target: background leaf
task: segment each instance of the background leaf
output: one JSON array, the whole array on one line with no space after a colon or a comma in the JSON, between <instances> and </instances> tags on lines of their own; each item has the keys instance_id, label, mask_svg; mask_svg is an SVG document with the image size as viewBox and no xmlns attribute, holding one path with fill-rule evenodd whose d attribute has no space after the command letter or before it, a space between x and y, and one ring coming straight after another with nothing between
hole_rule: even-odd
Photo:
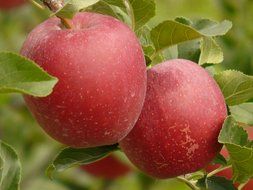
<instances>
[{"instance_id":1,"label":"background leaf","mask_svg":"<svg viewBox=\"0 0 253 190\"><path fill-rule=\"evenodd\" d=\"M219 153L218 153L215 158L212 162L212 164L219 164L225 166L227 165L227 161L225 157L224 159L224 156Z\"/></svg>"},{"instance_id":2,"label":"background leaf","mask_svg":"<svg viewBox=\"0 0 253 190\"><path fill-rule=\"evenodd\" d=\"M80 149L68 148L63 149L56 157L52 163L48 168L46 173L50 178L54 172L59 172L74 166L79 165L83 165L91 163L96 161L106 156L110 153L116 150L118 150L118 146L117 144L115 145L105 146L101 147L87 148Z\"/></svg>"},{"instance_id":3,"label":"background leaf","mask_svg":"<svg viewBox=\"0 0 253 190\"><path fill-rule=\"evenodd\" d=\"M223 53L221 48L213 38L209 37L203 37L202 41L200 46L201 52L199 60L199 64L202 65L206 63L210 63L214 64L221 63L223 60Z\"/></svg>"},{"instance_id":4,"label":"background leaf","mask_svg":"<svg viewBox=\"0 0 253 190\"><path fill-rule=\"evenodd\" d=\"M203 35L202 39L192 40L178 45L179 53L179 58L184 58L193 61L202 65L206 63L210 64L214 64L221 63L223 60L223 52L221 48L218 44L213 37L217 36L224 35L230 30L232 26L231 22L226 20L219 23L212 21L208 19L200 19L193 21L183 17L178 17L174 20L176 21L189 26L193 28Z\"/></svg>"},{"instance_id":5,"label":"background leaf","mask_svg":"<svg viewBox=\"0 0 253 190\"><path fill-rule=\"evenodd\" d=\"M229 153L230 157L230 161L228 161L232 164L233 172L233 180L242 183L246 182L249 178L253 177L253 156L252 158L253 152L253 142L248 140L248 135L246 131L236 123L236 122L232 116L229 116L224 123L218 139L220 143L224 144Z\"/></svg>"},{"instance_id":6,"label":"background leaf","mask_svg":"<svg viewBox=\"0 0 253 190\"><path fill-rule=\"evenodd\" d=\"M121 8L125 8L124 0L115 0L117 1L113 0L101 0L111 5L113 5Z\"/></svg>"},{"instance_id":7,"label":"background leaf","mask_svg":"<svg viewBox=\"0 0 253 190\"><path fill-rule=\"evenodd\" d=\"M19 190L19 186L21 178L21 166L20 162L16 153L10 146L5 143L1 141L0 142L0 161L1 159L0 168L0 184L1 190Z\"/></svg>"},{"instance_id":8,"label":"background leaf","mask_svg":"<svg viewBox=\"0 0 253 190\"><path fill-rule=\"evenodd\" d=\"M110 4L109 4L104 1L99 1L99 2L95 4L89 9L86 9L89 11L98 13L102 14L109 15L118 19L122 19L116 12Z\"/></svg>"},{"instance_id":9,"label":"background leaf","mask_svg":"<svg viewBox=\"0 0 253 190\"><path fill-rule=\"evenodd\" d=\"M190 60L196 63L200 62L199 61L200 53L201 53L200 46L200 41L198 38L197 40L193 40L189 41L179 44L178 45L178 57L181 58ZM202 53L204 53L203 51Z\"/></svg>"},{"instance_id":10,"label":"background leaf","mask_svg":"<svg viewBox=\"0 0 253 190\"><path fill-rule=\"evenodd\" d=\"M203 36L197 31L189 26L180 23L175 21L169 20L163 22L151 30L151 38L157 51L160 51L173 45L179 44L179 43L200 38Z\"/></svg>"},{"instance_id":11,"label":"background leaf","mask_svg":"<svg viewBox=\"0 0 253 190\"><path fill-rule=\"evenodd\" d=\"M129 25L130 25L130 19L128 15L127 14L125 5L123 1L124 0L113 1L115 0L100 0L100 1L86 9L85 10L85 11L89 11L98 13L111 16L116 18Z\"/></svg>"},{"instance_id":12,"label":"background leaf","mask_svg":"<svg viewBox=\"0 0 253 190\"><path fill-rule=\"evenodd\" d=\"M49 75L33 62L25 58L18 55L12 53L8 53L0 52L0 93L10 93L15 92L28 94L34 96L43 97L48 95L52 92L53 88L58 81L56 78Z\"/></svg>"},{"instance_id":13,"label":"background leaf","mask_svg":"<svg viewBox=\"0 0 253 190\"><path fill-rule=\"evenodd\" d=\"M214 77L216 81L219 85L225 98L226 102L229 106L236 105L243 103L252 98L253 98L253 78L252 76L248 76L238 71L228 70L215 75Z\"/></svg>"},{"instance_id":14,"label":"background leaf","mask_svg":"<svg viewBox=\"0 0 253 190\"><path fill-rule=\"evenodd\" d=\"M234 106L230 106L229 109L231 114L235 119L236 121L250 125L252 125L253 127L253 103L249 102L248 103L244 103L239 105Z\"/></svg>"},{"instance_id":15,"label":"background leaf","mask_svg":"<svg viewBox=\"0 0 253 190\"><path fill-rule=\"evenodd\" d=\"M191 26L194 28L198 31L203 35L207 37L211 37L225 35L232 27L232 22L225 20L219 23L214 21L212 21L208 19L200 19L196 21L195 21L193 25Z\"/></svg>"},{"instance_id":16,"label":"background leaf","mask_svg":"<svg viewBox=\"0 0 253 190\"><path fill-rule=\"evenodd\" d=\"M54 14L60 17L69 18L71 19L74 15L76 13L83 9L84 9L98 2L100 0L82 0L84 1L76 0L71 0L67 1L63 8L62 8Z\"/></svg>"},{"instance_id":17,"label":"background leaf","mask_svg":"<svg viewBox=\"0 0 253 190\"><path fill-rule=\"evenodd\" d=\"M151 18L155 16L156 5L155 4L154 0L123 0L127 3L125 4L129 4L129 16L132 17L132 21L133 21L132 25L134 30L136 31L146 24Z\"/></svg>"},{"instance_id":18,"label":"background leaf","mask_svg":"<svg viewBox=\"0 0 253 190\"><path fill-rule=\"evenodd\" d=\"M175 21L180 23L183 24L190 26L192 26L193 22L189 19L181 16L182 17L177 17L176 16Z\"/></svg>"},{"instance_id":19,"label":"background leaf","mask_svg":"<svg viewBox=\"0 0 253 190\"><path fill-rule=\"evenodd\" d=\"M201 179L197 182L197 184L200 188L201 186L201 189L206 190L236 190L236 188L234 186L232 181L227 179L223 177L211 176L213 177L207 178L206 177Z\"/></svg>"}]
</instances>

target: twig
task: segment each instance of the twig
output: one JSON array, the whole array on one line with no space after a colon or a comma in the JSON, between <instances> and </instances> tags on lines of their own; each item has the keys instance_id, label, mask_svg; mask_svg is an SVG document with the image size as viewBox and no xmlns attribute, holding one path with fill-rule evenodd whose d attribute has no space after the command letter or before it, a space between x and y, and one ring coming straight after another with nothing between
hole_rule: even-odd
<instances>
[{"instance_id":1,"label":"twig","mask_svg":"<svg viewBox=\"0 0 253 190\"><path fill-rule=\"evenodd\" d=\"M193 190L199 190L199 188L194 184L190 181L183 177L180 177L180 176L175 179L177 179L182 182L183 182L189 187Z\"/></svg>"},{"instance_id":2,"label":"twig","mask_svg":"<svg viewBox=\"0 0 253 190\"><path fill-rule=\"evenodd\" d=\"M208 178L222 171L232 167L232 165L227 165L229 166L222 166L218 168L215 170L214 170L211 172L207 174L207 178Z\"/></svg>"},{"instance_id":3,"label":"twig","mask_svg":"<svg viewBox=\"0 0 253 190\"><path fill-rule=\"evenodd\" d=\"M243 189L247 184L249 181L248 181L244 183L243 183L238 186L238 190L243 190Z\"/></svg>"}]
</instances>

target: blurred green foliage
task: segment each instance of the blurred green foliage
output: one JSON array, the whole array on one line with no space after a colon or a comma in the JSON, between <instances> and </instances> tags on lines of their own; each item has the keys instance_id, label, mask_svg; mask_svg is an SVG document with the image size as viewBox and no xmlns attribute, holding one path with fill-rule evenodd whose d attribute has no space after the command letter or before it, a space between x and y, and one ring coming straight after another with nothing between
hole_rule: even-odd
<instances>
[{"instance_id":1,"label":"blurred green foliage","mask_svg":"<svg viewBox=\"0 0 253 190\"><path fill-rule=\"evenodd\" d=\"M29 113L24 104L22 97L17 95L0 95L0 138L10 144L17 150L23 165L23 175L21 189L28 190L36 190L40 189L53 190L97 190L101 189L114 190L187 190L188 188L183 184L175 180L153 180L136 172L112 182L105 181L95 178L76 168L71 169L57 176L55 181L50 181L44 174L47 165L61 146L48 137L40 128ZM232 20L234 27L225 37L218 39L225 52L224 64L222 64L224 68L237 69L249 74L253 74L253 26L252 22L253 14L253 0L176 0L157 0L157 17L152 20L151 27L155 23L167 19L172 19L179 15L193 19L198 18L208 18L220 21L224 19ZM44 10L40 10L32 5L27 4L21 7L7 11L0 11L0 51L19 51L26 36L34 27L48 17L48 11Z\"/></svg>"}]
</instances>

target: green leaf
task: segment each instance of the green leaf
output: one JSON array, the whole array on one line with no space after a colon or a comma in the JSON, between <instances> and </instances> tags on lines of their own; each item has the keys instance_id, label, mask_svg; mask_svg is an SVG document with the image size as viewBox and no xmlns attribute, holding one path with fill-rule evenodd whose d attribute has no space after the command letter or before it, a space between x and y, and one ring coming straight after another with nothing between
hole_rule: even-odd
<instances>
[{"instance_id":1,"label":"green leaf","mask_svg":"<svg viewBox=\"0 0 253 190\"><path fill-rule=\"evenodd\" d=\"M109 15L116 18L121 20L123 18L119 16L121 15L118 15L116 11L114 10L112 6L104 1L99 1L99 2L95 4L89 9L87 10L89 11L98 13L102 14Z\"/></svg>"},{"instance_id":2,"label":"green leaf","mask_svg":"<svg viewBox=\"0 0 253 190\"><path fill-rule=\"evenodd\" d=\"M183 24L190 26L194 25L192 24L194 23L190 20L184 17L177 17L176 16L175 21L180 23Z\"/></svg>"},{"instance_id":3,"label":"green leaf","mask_svg":"<svg viewBox=\"0 0 253 190\"><path fill-rule=\"evenodd\" d=\"M100 1L88 8L84 11L89 11L98 13L111 16L116 18L122 21L122 22L129 23L129 19L127 14L126 11L125 5L123 1L124 0L117 0L119 1L111 0L100 0Z\"/></svg>"},{"instance_id":4,"label":"green leaf","mask_svg":"<svg viewBox=\"0 0 253 190\"><path fill-rule=\"evenodd\" d=\"M198 179L197 186L204 190L236 190L236 188L234 186L232 181L227 179L223 177L211 176L213 177L207 178L205 177L199 180Z\"/></svg>"},{"instance_id":5,"label":"green leaf","mask_svg":"<svg viewBox=\"0 0 253 190\"><path fill-rule=\"evenodd\" d=\"M137 31L136 32L137 37L138 37L145 55L146 63L147 67L148 66L152 64L157 61L159 62L163 61L162 55L155 55L156 52L155 49L153 42L151 40L151 35L150 33L151 29L146 25Z\"/></svg>"},{"instance_id":6,"label":"green leaf","mask_svg":"<svg viewBox=\"0 0 253 190\"><path fill-rule=\"evenodd\" d=\"M232 116L229 116L224 123L218 139L220 143L224 144L229 153L230 157L230 163L232 164L233 172L233 180L242 183L246 182L249 178L253 177L253 156L252 158L253 152L253 142L248 140L248 135L246 131L241 127L240 127Z\"/></svg>"},{"instance_id":7,"label":"green leaf","mask_svg":"<svg viewBox=\"0 0 253 190\"><path fill-rule=\"evenodd\" d=\"M221 48L213 38L209 37L203 37L203 40L201 42L201 47L200 45L201 52L199 60L199 64L202 65L206 63L210 63L214 64L221 63L223 60L223 53Z\"/></svg>"},{"instance_id":8,"label":"green leaf","mask_svg":"<svg viewBox=\"0 0 253 190\"><path fill-rule=\"evenodd\" d=\"M0 52L0 93L22 93L34 96L40 97L44 97L48 95L52 92L53 88L57 82L57 78L51 76L44 71L32 61L25 58L21 56L11 53Z\"/></svg>"},{"instance_id":9,"label":"green leaf","mask_svg":"<svg viewBox=\"0 0 253 190\"><path fill-rule=\"evenodd\" d=\"M132 29L137 32L140 29L153 17L155 16L155 4L154 0L116 0L118 1L112 0L101 0L92 6L91 9L93 12L97 12L102 14L106 14L114 17L121 20L126 23L130 25L131 25Z\"/></svg>"},{"instance_id":10,"label":"green leaf","mask_svg":"<svg viewBox=\"0 0 253 190\"><path fill-rule=\"evenodd\" d=\"M198 20L191 26L194 28L202 34L203 36L210 37L225 35L232 27L232 22L225 20L219 23L212 21L208 19L200 19L202 20Z\"/></svg>"},{"instance_id":11,"label":"green leaf","mask_svg":"<svg viewBox=\"0 0 253 190\"><path fill-rule=\"evenodd\" d=\"M220 23L215 22L207 19L203 19L197 20L193 22L186 18L182 17L178 17L174 20L182 24L192 27L202 35L202 38L185 42L178 45L179 57L193 61L202 65L206 63L214 64L219 63L223 61L223 54L222 50L217 43L212 37L223 35L227 33L230 29L232 26L231 22L226 20Z\"/></svg>"},{"instance_id":12,"label":"green leaf","mask_svg":"<svg viewBox=\"0 0 253 190\"><path fill-rule=\"evenodd\" d=\"M83 165L91 163L103 158L112 152L118 150L118 145L116 144L117 145L103 146L104 147L84 148L80 149L68 148L63 149L56 157L52 163L48 168L46 172L49 177L52 177L54 172L60 172L74 166L79 165Z\"/></svg>"},{"instance_id":13,"label":"green leaf","mask_svg":"<svg viewBox=\"0 0 253 190\"><path fill-rule=\"evenodd\" d=\"M125 8L124 0L101 0L107 3L108 4L122 8Z\"/></svg>"},{"instance_id":14,"label":"green leaf","mask_svg":"<svg viewBox=\"0 0 253 190\"><path fill-rule=\"evenodd\" d=\"M99 1L100 0L81 0L83 1L77 0L68 0L65 5L59 10L54 14L60 17L69 18L71 19L75 14L76 13L83 9L84 9L92 5L93 5Z\"/></svg>"},{"instance_id":15,"label":"green leaf","mask_svg":"<svg viewBox=\"0 0 253 190\"><path fill-rule=\"evenodd\" d=\"M219 85L222 91L225 98L226 102L229 106L237 105L243 103L252 98L253 98L253 78L252 76L248 76L238 71L231 70L227 70L216 75L214 77L216 81Z\"/></svg>"},{"instance_id":16,"label":"green leaf","mask_svg":"<svg viewBox=\"0 0 253 190\"><path fill-rule=\"evenodd\" d=\"M230 106L229 109L231 114L236 120L236 121L250 125L253 125L253 103L249 102L250 103L245 103L238 105L234 106Z\"/></svg>"},{"instance_id":17,"label":"green leaf","mask_svg":"<svg viewBox=\"0 0 253 190\"><path fill-rule=\"evenodd\" d=\"M183 43L178 44L178 58L181 58L193 61L193 62L197 63L199 62L200 52L201 54L200 45L200 39L194 39L196 40L187 41ZM187 26L192 26L193 24L194 23L190 20L184 17L178 17L174 20L182 24L189 25Z\"/></svg>"},{"instance_id":18,"label":"green leaf","mask_svg":"<svg viewBox=\"0 0 253 190\"><path fill-rule=\"evenodd\" d=\"M21 166L20 162L16 153L10 146L5 143L1 141L0 142L0 161L1 159L0 166L0 184L1 190L19 190L19 186L21 178Z\"/></svg>"},{"instance_id":19,"label":"green leaf","mask_svg":"<svg viewBox=\"0 0 253 190\"><path fill-rule=\"evenodd\" d=\"M178 49L177 45L173 45L175 46L172 46L166 49L162 52L162 54L166 61L167 60L174 59L178 58Z\"/></svg>"},{"instance_id":20,"label":"green leaf","mask_svg":"<svg viewBox=\"0 0 253 190\"><path fill-rule=\"evenodd\" d=\"M222 155L219 153L218 153L215 158L212 162L212 164L219 164L225 166L227 165L227 162L223 155Z\"/></svg>"},{"instance_id":21,"label":"green leaf","mask_svg":"<svg viewBox=\"0 0 253 190\"><path fill-rule=\"evenodd\" d=\"M1 157L0 155L0 183L2 179L3 169L4 163L2 158Z\"/></svg>"},{"instance_id":22,"label":"green leaf","mask_svg":"<svg viewBox=\"0 0 253 190\"><path fill-rule=\"evenodd\" d=\"M172 46L161 51L157 53L155 49L154 45L151 39L151 35L150 31L152 31L147 27L149 26L145 26L136 32L138 33L136 33L142 45L146 59L147 65L154 65L170 59L173 59L178 58L178 49L176 45Z\"/></svg>"},{"instance_id":23,"label":"green leaf","mask_svg":"<svg viewBox=\"0 0 253 190\"><path fill-rule=\"evenodd\" d=\"M140 42L143 47L152 46L154 46L152 41L151 38L151 29L146 25L144 26L140 29L137 31L136 32L137 37L138 37Z\"/></svg>"},{"instance_id":24,"label":"green leaf","mask_svg":"<svg viewBox=\"0 0 253 190\"><path fill-rule=\"evenodd\" d=\"M187 41L197 39L202 37L202 35L192 27L185 25L175 21L169 20L163 22L151 30L151 40L152 40L157 51L160 51L173 45L174 45Z\"/></svg>"},{"instance_id":25,"label":"green leaf","mask_svg":"<svg viewBox=\"0 0 253 190\"><path fill-rule=\"evenodd\" d=\"M151 18L155 16L156 7L155 4L154 0L124 0L127 11L132 20L132 28L135 32L136 31L146 24Z\"/></svg>"},{"instance_id":26,"label":"green leaf","mask_svg":"<svg viewBox=\"0 0 253 190\"><path fill-rule=\"evenodd\" d=\"M201 53L200 46L200 41L198 38L197 40L193 40L182 43L178 45L178 57L181 58L190 60L196 63L200 62L199 61L200 53ZM204 53L203 51L202 53Z\"/></svg>"}]
</instances>

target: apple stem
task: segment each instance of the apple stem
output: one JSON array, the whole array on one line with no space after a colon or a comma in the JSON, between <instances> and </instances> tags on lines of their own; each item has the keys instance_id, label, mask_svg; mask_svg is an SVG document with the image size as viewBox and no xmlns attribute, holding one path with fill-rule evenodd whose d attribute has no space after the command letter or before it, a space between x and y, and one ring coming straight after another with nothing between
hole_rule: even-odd
<instances>
[{"instance_id":1,"label":"apple stem","mask_svg":"<svg viewBox=\"0 0 253 190\"><path fill-rule=\"evenodd\" d=\"M207 174L207 178L212 176L222 171L232 167L232 165L227 165L229 166L222 166L218 168Z\"/></svg>"},{"instance_id":2,"label":"apple stem","mask_svg":"<svg viewBox=\"0 0 253 190\"><path fill-rule=\"evenodd\" d=\"M64 6L64 0L41 0L43 3L45 5L53 12L55 13L56 12ZM58 16L57 16L61 21L61 22L65 28L70 29L74 28L73 27L73 25L70 19L65 18Z\"/></svg>"},{"instance_id":3,"label":"apple stem","mask_svg":"<svg viewBox=\"0 0 253 190\"><path fill-rule=\"evenodd\" d=\"M238 190L243 190L243 189L247 184L249 181L248 181L244 183L243 183L238 186Z\"/></svg>"},{"instance_id":4,"label":"apple stem","mask_svg":"<svg viewBox=\"0 0 253 190\"><path fill-rule=\"evenodd\" d=\"M63 24L65 28L69 29L73 29L73 25L70 19L63 18L58 16L58 18L62 19L61 20L62 25Z\"/></svg>"},{"instance_id":5,"label":"apple stem","mask_svg":"<svg viewBox=\"0 0 253 190\"><path fill-rule=\"evenodd\" d=\"M184 183L193 190L200 190L194 183L190 181L183 177L180 176L176 178L178 180Z\"/></svg>"}]
</instances>

